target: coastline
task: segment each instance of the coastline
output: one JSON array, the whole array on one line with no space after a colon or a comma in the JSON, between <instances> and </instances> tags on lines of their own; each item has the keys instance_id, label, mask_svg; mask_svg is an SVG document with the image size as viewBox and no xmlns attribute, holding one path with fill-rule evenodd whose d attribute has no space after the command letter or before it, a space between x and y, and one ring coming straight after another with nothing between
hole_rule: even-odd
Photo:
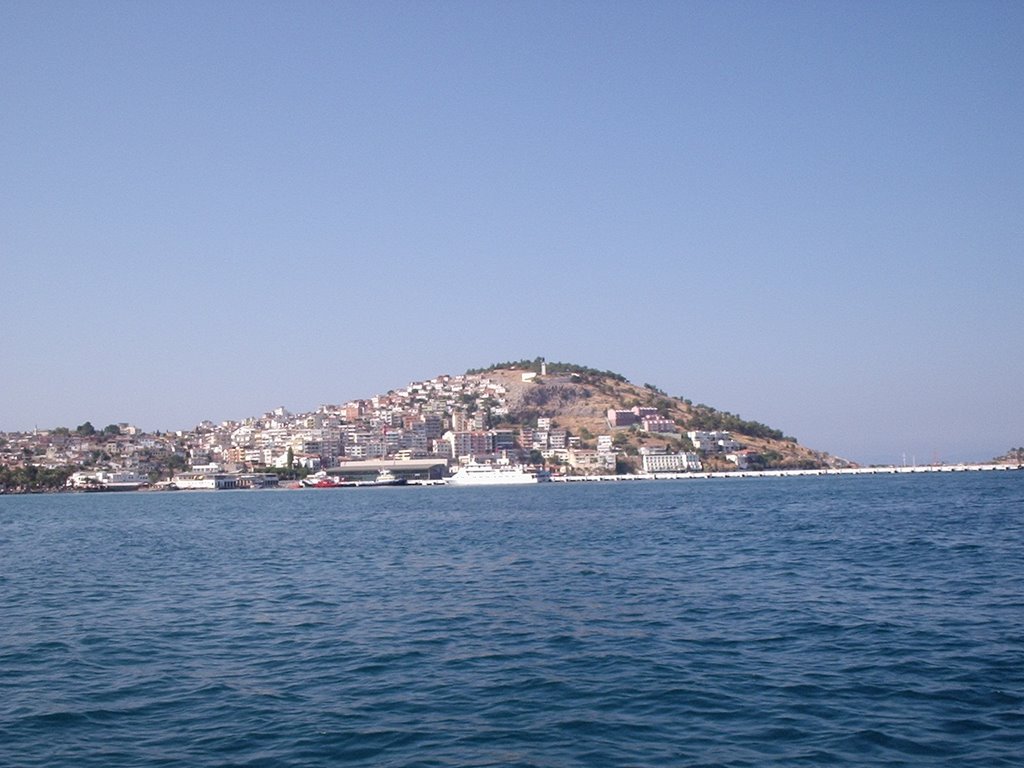
<instances>
[{"instance_id":1,"label":"coastline","mask_svg":"<svg viewBox=\"0 0 1024 768\"><path fill-rule=\"evenodd\" d=\"M551 476L550 483L629 482L675 480L703 480L780 477L839 476L864 475L899 475L967 472L1024 471L1024 464L986 464L931 465L917 466L888 466L824 469L764 470L753 471L743 470L717 472L645 473L617 475L597 475ZM0 489L0 495L29 495L45 493L85 493L82 489L61 489L23 491L11 489ZM141 486L136 489L114 488L90 488L88 493L127 492L134 490L148 492L157 492L171 490L152 486ZM434 487L448 485L444 480L408 480L407 487ZM230 490L300 490L282 485L280 488L236 488ZM184 489L186 493L202 490L225 490L221 489Z\"/></svg>"}]
</instances>

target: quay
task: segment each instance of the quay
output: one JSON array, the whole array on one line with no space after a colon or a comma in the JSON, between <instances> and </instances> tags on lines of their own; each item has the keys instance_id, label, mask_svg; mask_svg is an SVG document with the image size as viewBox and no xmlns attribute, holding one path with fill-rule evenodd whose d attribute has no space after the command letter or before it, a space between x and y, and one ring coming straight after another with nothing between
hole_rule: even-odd
<instances>
[{"instance_id":1,"label":"quay","mask_svg":"<svg viewBox=\"0 0 1024 768\"><path fill-rule=\"evenodd\" d=\"M1024 470L1024 464L956 464L951 465L895 466L882 466L828 469L760 470L756 471L744 470L717 472L696 472L642 473L631 475L602 475L552 476L552 482L613 482L655 480L730 479L758 477L794 477L840 475L883 475L994 471L1015 471Z\"/></svg>"}]
</instances>

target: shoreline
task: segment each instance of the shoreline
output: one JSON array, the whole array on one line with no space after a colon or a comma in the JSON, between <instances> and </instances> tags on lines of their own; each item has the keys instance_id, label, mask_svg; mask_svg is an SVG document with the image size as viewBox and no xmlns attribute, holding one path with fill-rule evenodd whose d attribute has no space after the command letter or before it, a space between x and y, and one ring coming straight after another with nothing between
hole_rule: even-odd
<instances>
[{"instance_id":1,"label":"shoreline","mask_svg":"<svg viewBox=\"0 0 1024 768\"><path fill-rule=\"evenodd\" d=\"M776 470L667 473L641 473L629 475L598 475L552 476L549 482L556 483L633 482L675 480L701 480L782 477L884 475L926 474L968 472L989 472L996 471L1011 472L1024 470L1024 464L986 464L929 465L919 466L884 466L872 467ZM75 493L121 493L134 491L153 492L196 492L200 490L226 490L222 489L168 489L149 486L141 486L136 489L115 488L73 489L22 490L0 489L0 495L29 495ZM448 485L442 480L408 480L406 487L435 487ZM307 488L291 488L283 486L276 488L236 488L228 490L316 490Z\"/></svg>"}]
</instances>

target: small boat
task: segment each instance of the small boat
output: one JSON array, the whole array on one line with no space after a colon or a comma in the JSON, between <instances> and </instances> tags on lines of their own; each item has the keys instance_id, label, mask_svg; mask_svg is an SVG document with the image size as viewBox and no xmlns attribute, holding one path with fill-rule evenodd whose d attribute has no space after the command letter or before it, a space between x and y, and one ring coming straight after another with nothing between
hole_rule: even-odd
<instances>
[{"instance_id":1,"label":"small boat","mask_svg":"<svg viewBox=\"0 0 1024 768\"><path fill-rule=\"evenodd\" d=\"M371 483L376 486L389 486L406 485L407 481L406 478L401 478L397 476L389 469L380 469L377 479L376 477Z\"/></svg>"},{"instance_id":2,"label":"small boat","mask_svg":"<svg viewBox=\"0 0 1024 768\"><path fill-rule=\"evenodd\" d=\"M321 471L300 480L302 487L313 488L334 488L339 486L342 479L329 476L325 471Z\"/></svg>"}]
</instances>

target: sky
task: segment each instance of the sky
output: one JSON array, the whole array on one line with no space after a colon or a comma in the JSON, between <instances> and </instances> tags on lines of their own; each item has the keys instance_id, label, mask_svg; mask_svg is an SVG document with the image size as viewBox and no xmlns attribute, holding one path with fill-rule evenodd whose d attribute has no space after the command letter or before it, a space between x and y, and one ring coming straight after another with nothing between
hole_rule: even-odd
<instances>
[{"instance_id":1,"label":"sky","mask_svg":"<svg viewBox=\"0 0 1024 768\"><path fill-rule=\"evenodd\" d=\"M0 9L0 431L125 422L153 431L257 415L280 405L301 412L508 359L543 357L600 368L780 429L815 449L867 463L980 461L1024 444L1022 312L1024 250L1024 5L1017 2L467 2L62 2L5 0Z\"/></svg>"}]
</instances>

